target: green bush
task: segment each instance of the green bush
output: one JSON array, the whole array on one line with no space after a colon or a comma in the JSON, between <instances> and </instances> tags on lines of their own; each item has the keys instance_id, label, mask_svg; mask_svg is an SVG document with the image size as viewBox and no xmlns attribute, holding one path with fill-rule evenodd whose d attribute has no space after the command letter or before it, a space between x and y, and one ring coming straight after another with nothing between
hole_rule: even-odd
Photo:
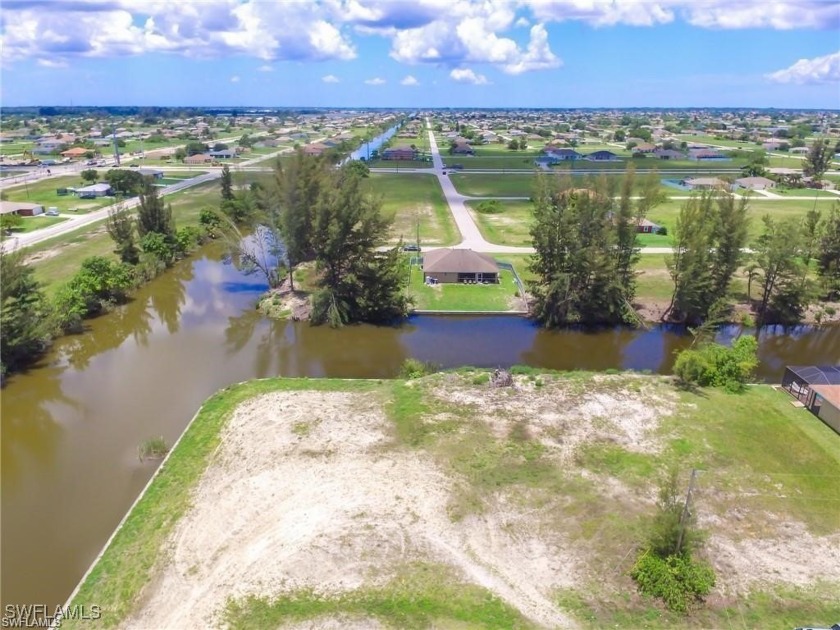
<instances>
[{"instance_id":1,"label":"green bush","mask_svg":"<svg viewBox=\"0 0 840 630\"><path fill-rule=\"evenodd\" d=\"M503 209L499 201L495 200L490 200L488 201L483 201L478 204L476 208L479 213L486 214L498 214L503 212Z\"/></svg>"},{"instance_id":2,"label":"green bush","mask_svg":"<svg viewBox=\"0 0 840 630\"><path fill-rule=\"evenodd\" d=\"M430 362L423 362L417 359L411 358L407 358L403 363L400 369L400 377L406 379L414 379L429 375L439 371L439 366L436 365Z\"/></svg>"},{"instance_id":3,"label":"green bush","mask_svg":"<svg viewBox=\"0 0 840 630\"><path fill-rule=\"evenodd\" d=\"M741 336L729 347L713 343L706 343L695 349L688 349L679 353L674 365L674 372L682 385L723 387L732 392L742 391L757 365L757 340L750 336Z\"/></svg>"},{"instance_id":4,"label":"green bush","mask_svg":"<svg viewBox=\"0 0 840 630\"><path fill-rule=\"evenodd\" d=\"M488 383L490 380L490 375L485 372L474 377L472 381L473 385L482 385Z\"/></svg>"},{"instance_id":5,"label":"green bush","mask_svg":"<svg viewBox=\"0 0 840 630\"><path fill-rule=\"evenodd\" d=\"M687 613L692 606L700 602L711 590L715 584L715 577L713 569L705 563L692 559L690 555L671 555L664 558L646 550L638 558L631 572L632 577L644 594L662 599L668 609L680 613Z\"/></svg>"}]
</instances>

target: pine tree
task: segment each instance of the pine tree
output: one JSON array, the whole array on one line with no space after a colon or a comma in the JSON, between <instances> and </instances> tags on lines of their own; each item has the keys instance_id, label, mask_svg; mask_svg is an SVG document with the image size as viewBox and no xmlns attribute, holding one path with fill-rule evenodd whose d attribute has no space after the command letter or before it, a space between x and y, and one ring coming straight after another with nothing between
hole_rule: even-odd
<instances>
[{"instance_id":1,"label":"pine tree","mask_svg":"<svg viewBox=\"0 0 840 630\"><path fill-rule=\"evenodd\" d=\"M115 252L119 255L122 262L134 265L139 262L140 252L136 242L135 233L135 222L126 208L118 206L109 210L106 228L110 236L115 242L117 246Z\"/></svg>"}]
</instances>

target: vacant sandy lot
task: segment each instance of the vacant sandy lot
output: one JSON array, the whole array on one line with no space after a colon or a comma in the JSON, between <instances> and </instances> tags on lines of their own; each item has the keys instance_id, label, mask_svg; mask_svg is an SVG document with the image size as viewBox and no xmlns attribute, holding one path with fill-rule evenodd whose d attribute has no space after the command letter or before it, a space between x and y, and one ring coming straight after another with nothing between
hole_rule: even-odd
<instances>
[{"instance_id":1,"label":"vacant sandy lot","mask_svg":"<svg viewBox=\"0 0 840 630\"><path fill-rule=\"evenodd\" d=\"M551 600L551 589L574 584L576 555L555 540L511 526L526 517L503 505L494 513L453 523L446 513L452 483L440 469L421 455L388 449L390 426L377 399L357 394L295 392L266 395L241 406L225 430L221 447L197 487L193 508L176 528L169 552L169 561L142 593L140 608L125 626L132 628L205 628L214 623L214 613L228 596L267 595L308 586L327 593L387 582L393 569L407 561L422 559L451 565L464 580L485 586L541 625L557 628L575 626Z\"/></svg>"},{"instance_id":2,"label":"vacant sandy lot","mask_svg":"<svg viewBox=\"0 0 840 630\"><path fill-rule=\"evenodd\" d=\"M637 540L624 531L609 542L579 534L581 500L537 488L532 502L525 486L509 490L481 490L482 508L459 520L452 518L453 499L468 486L446 459L446 449L413 449L397 445L393 421L384 415L386 393L297 391L265 394L241 404L221 433L221 442L193 493L192 507L174 529L152 579L142 591L135 612L121 628L204 628L218 626L226 600L251 595L266 597L308 589L333 595L365 587L385 586L412 562L446 565L460 581L484 587L538 625L547 628L576 628L576 621L556 603L561 589L587 591L587 584L603 586L604 592L627 593L636 591L627 574ZM596 376L584 386L572 380L517 377L514 389L475 384L470 376L451 374L434 377L423 394L433 407L422 419L432 429L455 417L461 418L460 432L477 428L505 445L518 430L545 449L545 456L557 469L595 484L599 495L591 500L622 516L628 525L652 510L657 488L651 484L631 485L600 470L581 467L578 457L586 445L609 445L639 456L654 457L663 452L669 438L661 420L681 409L676 395L655 379ZM700 524L713 532L705 551L719 574L714 596L734 601L758 586L840 581L840 535L817 537L799 522L737 509L715 511L704 503ZM376 618L322 617L288 626L292 628L382 628ZM710 479L702 482L702 492L716 492ZM408 387L426 387L411 380ZM577 506L571 518L565 511Z\"/></svg>"}]
</instances>

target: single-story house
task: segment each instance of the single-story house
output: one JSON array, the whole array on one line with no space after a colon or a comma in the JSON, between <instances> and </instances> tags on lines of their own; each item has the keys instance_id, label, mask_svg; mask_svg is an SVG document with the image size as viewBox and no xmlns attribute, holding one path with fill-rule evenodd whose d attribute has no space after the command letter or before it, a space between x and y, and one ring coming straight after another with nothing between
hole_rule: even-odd
<instances>
[{"instance_id":1,"label":"single-story house","mask_svg":"<svg viewBox=\"0 0 840 630\"><path fill-rule=\"evenodd\" d=\"M725 182L718 178L714 177L690 177L680 181L680 184L691 190L708 190L722 188L728 186Z\"/></svg>"},{"instance_id":2,"label":"single-story house","mask_svg":"<svg viewBox=\"0 0 840 630\"><path fill-rule=\"evenodd\" d=\"M654 144L648 143L643 142L633 147L632 151L638 153L653 153L657 148Z\"/></svg>"},{"instance_id":3,"label":"single-story house","mask_svg":"<svg viewBox=\"0 0 840 630\"><path fill-rule=\"evenodd\" d=\"M765 190L771 188L775 188L776 182L765 177L756 176L754 177L747 177L736 179L735 182L739 187L752 190Z\"/></svg>"},{"instance_id":4,"label":"single-story house","mask_svg":"<svg viewBox=\"0 0 840 630\"><path fill-rule=\"evenodd\" d=\"M381 156L383 160L414 160L417 156L417 151L408 145L400 145L400 146L389 148L382 151Z\"/></svg>"},{"instance_id":5,"label":"single-story house","mask_svg":"<svg viewBox=\"0 0 840 630\"><path fill-rule=\"evenodd\" d=\"M233 159L236 155L236 151L233 149L223 149L225 150L210 151L209 156L215 159Z\"/></svg>"},{"instance_id":6,"label":"single-story house","mask_svg":"<svg viewBox=\"0 0 840 630\"><path fill-rule=\"evenodd\" d=\"M662 230L662 226L655 223L646 218L642 218L637 225L637 233L644 233L657 234Z\"/></svg>"},{"instance_id":7,"label":"single-story house","mask_svg":"<svg viewBox=\"0 0 840 630\"><path fill-rule=\"evenodd\" d=\"M164 171L160 169L152 168L140 168L136 171L145 177L150 177L154 179L162 179L164 176Z\"/></svg>"},{"instance_id":8,"label":"single-story house","mask_svg":"<svg viewBox=\"0 0 840 630\"><path fill-rule=\"evenodd\" d=\"M685 155L681 152L676 150L668 149L658 149L653 152L654 156L664 160L678 160L685 159Z\"/></svg>"},{"instance_id":9,"label":"single-story house","mask_svg":"<svg viewBox=\"0 0 840 630\"><path fill-rule=\"evenodd\" d=\"M42 214L44 211L42 206L38 204L26 202L0 201L0 215L14 214L21 216L34 216Z\"/></svg>"},{"instance_id":10,"label":"single-story house","mask_svg":"<svg viewBox=\"0 0 840 630\"><path fill-rule=\"evenodd\" d=\"M774 151L779 150L782 144L782 142L770 141L762 143L762 148L767 151Z\"/></svg>"},{"instance_id":11,"label":"single-story house","mask_svg":"<svg viewBox=\"0 0 840 630\"><path fill-rule=\"evenodd\" d=\"M689 157L690 159L699 161L704 160L728 160L729 158L725 155L717 151L708 149L697 149L695 150L691 150Z\"/></svg>"},{"instance_id":12,"label":"single-story house","mask_svg":"<svg viewBox=\"0 0 840 630\"><path fill-rule=\"evenodd\" d=\"M465 143L459 143L453 148L452 153L456 154L467 155L474 155L474 151L472 147Z\"/></svg>"},{"instance_id":13,"label":"single-story house","mask_svg":"<svg viewBox=\"0 0 840 630\"><path fill-rule=\"evenodd\" d=\"M208 154L202 154L204 153L188 156L184 159L184 163L190 165L200 165L208 163L213 161L213 158Z\"/></svg>"},{"instance_id":14,"label":"single-story house","mask_svg":"<svg viewBox=\"0 0 840 630\"><path fill-rule=\"evenodd\" d=\"M583 155L573 149L565 148L559 148L555 149L550 149L545 151L547 156L556 160L557 161L568 161L577 160L583 158Z\"/></svg>"},{"instance_id":15,"label":"single-story house","mask_svg":"<svg viewBox=\"0 0 840 630\"><path fill-rule=\"evenodd\" d=\"M424 280L432 280L439 283L484 282L499 283L499 266L491 256L468 249L442 248L424 254L423 263Z\"/></svg>"},{"instance_id":16,"label":"single-story house","mask_svg":"<svg viewBox=\"0 0 840 630\"><path fill-rule=\"evenodd\" d=\"M106 196L112 194L112 189L109 183L97 183L89 186L78 188L75 191L79 198L94 198Z\"/></svg>"},{"instance_id":17,"label":"single-story house","mask_svg":"<svg viewBox=\"0 0 840 630\"><path fill-rule=\"evenodd\" d=\"M329 147L321 143L313 143L304 147L303 150L304 154L308 155L319 156L325 152Z\"/></svg>"},{"instance_id":18,"label":"single-story house","mask_svg":"<svg viewBox=\"0 0 840 630\"><path fill-rule=\"evenodd\" d=\"M782 381L782 387L801 402L810 411L838 433L840 433L840 366L787 366Z\"/></svg>"},{"instance_id":19,"label":"single-story house","mask_svg":"<svg viewBox=\"0 0 840 630\"><path fill-rule=\"evenodd\" d=\"M586 159L592 161L611 161L618 160L618 156L611 151L603 150L599 150L585 156Z\"/></svg>"},{"instance_id":20,"label":"single-story house","mask_svg":"<svg viewBox=\"0 0 840 630\"><path fill-rule=\"evenodd\" d=\"M65 151L61 152L61 157L75 158L79 158L85 156L90 150L83 147L74 147Z\"/></svg>"}]
</instances>

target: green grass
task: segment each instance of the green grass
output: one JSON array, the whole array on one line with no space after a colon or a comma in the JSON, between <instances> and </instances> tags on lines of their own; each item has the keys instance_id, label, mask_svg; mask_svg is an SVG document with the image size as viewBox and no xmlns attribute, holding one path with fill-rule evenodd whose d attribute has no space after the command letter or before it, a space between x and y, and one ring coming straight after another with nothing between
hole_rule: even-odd
<instances>
[{"instance_id":1,"label":"green grass","mask_svg":"<svg viewBox=\"0 0 840 630\"><path fill-rule=\"evenodd\" d=\"M370 168L378 168L398 171L399 170L408 169L427 168L431 169L433 165L432 161L412 160L388 160L379 159L375 160L372 160L367 163Z\"/></svg>"},{"instance_id":2,"label":"green grass","mask_svg":"<svg viewBox=\"0 0 840 630\"><path fill-rule=\"evenodd\" d=\"M84 213L107 206L114 202L114 197L104 197L93 199L80 199L73 194L57 195L57 189L71 187L79 187L89 185L77 176L62 177L50 178L15 186L4 191L5 198L10 201L30 202L40 204L46 209L50 207L56 207L62 212Z\"/></svg>"},{"instance_id":3,"label":"green grass","mask_svg":"<svg viewBox=\"0 0 840 630\"><path fill-rule=\"evenodd\" d=\"M507 174L502 176L495 174L469 174L449 173L449 177L459 193L469 196L484 197L505 197L512 196L531 197L534 184L534 174Z\"/></svg>"},{"instance_id":4,"label":"green grass","mask_svg":"<svg viewBox=\"0 0 840 630\"><path fill-rule=\"evenodd\" d=\"M34 231L68 220L66 217L57 217L38 215L40 216L24 217L23 222L20 227L13 232L17 233L25 233Z\"/></svg>"},{"instance_id":5,"label":"green grass","mask_svg":"<svg viewBox=\"0 0 840 630\"><path fill-rule=\"evenodd\" d=\"M408 291L415 301L414 308L418 310L467 311L506 311L511 309L510 303L518 294L512 274L506 271L500 273L500 284L477 285L457 284L439 284L431 286L423 284L423 273L419 266L413 265L411 272L411 279Z\"/></svg>"},{"instance_id":6,"label":"green grass","mask_svg":"<svg viewBox=\"0 0 840 630\"><path fill-rule=\"evenodd\" d=\"M498 201L499 206L503 211L495 214L485 214L477 211L477 207L483 202L469 201L467 205L484 238L490 242L501 245L522 246L531 246L530 226L532 222L533 203L527 201Z\"/></svg>"},{"instance_id":7,"label":"green grass","mask_svg":"<svg viewBox=\"0 0 840 630\"><path fill-rule=\"evenodd\" d=\"M110 628L118 626L130 611L161 553L163 544L169 533L190 506L190 491L206 468L209 458L219 444L219 432L235 408L243 401L267 392L305 390L328 391L368 391L376 386L370 381L279 379L253 381L224 389L206 401L147 491L131 512L126 521L84 582L72 604L97 603L103 611L98 627ZM87 627L82 623L67 619L61 627Z\"/></svg>"},{"instance_id":8,"label":"green grass","mask_svg":"<svg viewBox=\"0 0 840 630\"><path fill-rule=\"evenodd\" d=\"M458 581L446 567L416 563L405 567L398 576L382 587L357 589L340 595L326 596L310 591L298 591L271 599L252 597L228 601L222 618L230 629L275 628L296 621L314 620L325 616L338 617L345 621L373 617L387 627L398 628L461 627L495 629L534 628L519 612L485 589L474 585Z\"/></svg>"},{"instance_id":9,"label":"green grass","mask_svg":"<svg viewBox=\"0 0 840 630\"><path fill-rule=\"evenodd\" d=\"M416 226L419 219L421 244L430 245L453 245L461 239L437 179L431 175L417 174L393 174L373 173L366 181L371 192L382 197L382 210L393 215L394 221L391 233L394 240L401 238L406 242L414 242L416 238Z\"/></svg>"}]
</instances>

